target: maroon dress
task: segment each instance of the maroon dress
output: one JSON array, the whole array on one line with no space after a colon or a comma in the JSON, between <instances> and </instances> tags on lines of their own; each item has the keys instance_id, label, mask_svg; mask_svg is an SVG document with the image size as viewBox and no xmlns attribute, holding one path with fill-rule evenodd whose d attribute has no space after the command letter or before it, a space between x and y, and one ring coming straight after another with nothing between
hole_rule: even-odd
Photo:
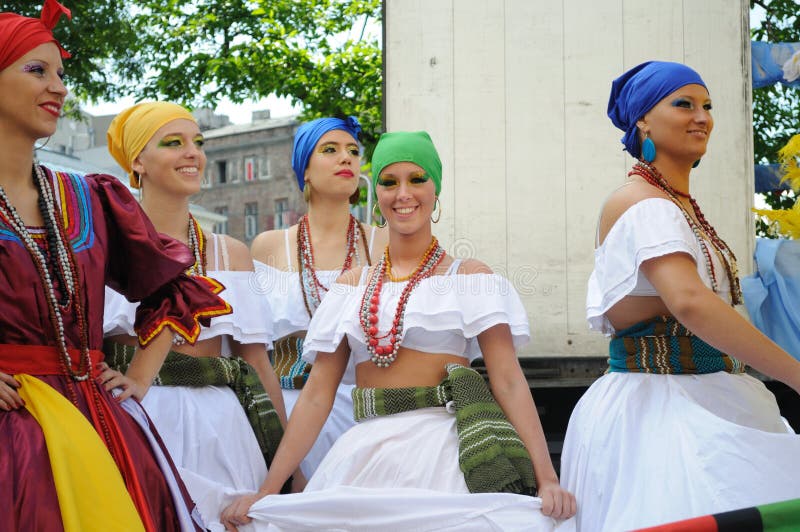
<instances>
[{"instance_id":1,"label":"maroon dress","mask_svg":"<svg viewBox=\"0 0 800 532\"><path fill-rule=\"evenodd\" d=\"M66 232L75 256L87 322L89 349L101 350L103 338L104 285L109 285L143 307L137 318L141 338L155 334L166 321L189 332L210 313L225 314L219 298L201 282L182 273L195 261L185 245L157 233L129 191L114 177L102 175L81 176L48 171ZM138 423L93 378L81 386L62 372L47 370L57 363L57 340L51 323L44 284L26 247L0 215L0 371L10 374L27 373L41 379L73 402L89 420L98 403L111 419L125 452L124 460L112 452L146 528L161 531L201 528L186 518L194 507L167 454L157 459L163 446L146 416ZM24 408L0 413L0 530L64 530L44 436L36 419ZM80 344L80 331L74 313L64 312L64 328L67 346L77 348ZM40 247L47 249L42 228L30 230ZM35 355L13 346L45 346ZM131 400L126 408L142 408ZM92 493L82 493L80 498L92 497ZM108 488L97 485L98 492Z\"/></svg>"}]
</instances>

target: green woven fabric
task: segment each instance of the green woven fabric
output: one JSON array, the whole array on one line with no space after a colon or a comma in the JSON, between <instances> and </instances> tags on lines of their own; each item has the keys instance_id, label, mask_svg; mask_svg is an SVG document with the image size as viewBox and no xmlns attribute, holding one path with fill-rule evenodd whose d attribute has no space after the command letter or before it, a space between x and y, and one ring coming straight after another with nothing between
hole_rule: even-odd
<instances>
[{"instance_id":1,"label":"green woven fabric","mask_svg":"<svg viewBox=\"0 0 800 532\"><path fill-rule=\"evenodd\" d=\"M494 399L482 376L474 370L457 364L447 364L448 376L436 387L384 388L354 388L352 394L356 421L430 407L446 406L451 403L455 411L459 450L459 466L464 475L468 489L473 493L502 492L531 495L536 494L536 481L530 456L516 431Z\"/></svg>"},{"instance_id":2,"label":"green woven fabric","mask_svg":"<svg viewBox=\"0 0 800 532\"><path fill-rule=\"evenodd\" d=\"M283 434L283 429L276 411L254 368L239 357L196 357L170 351L152 385L198 387L227 385L233 390L243 408L255 435L266 463L269 468ZM108 365L122 373L126 373L135 352L135 346L129 346L106 340L103 349Z\"/></svg>"}]
</instances>

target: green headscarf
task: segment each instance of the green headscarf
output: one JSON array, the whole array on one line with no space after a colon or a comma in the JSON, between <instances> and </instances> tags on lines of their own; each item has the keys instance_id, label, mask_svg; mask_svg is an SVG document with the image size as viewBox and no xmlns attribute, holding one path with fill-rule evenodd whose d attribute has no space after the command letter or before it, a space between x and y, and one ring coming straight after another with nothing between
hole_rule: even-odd
<instances>
[{"instance_id":1,"label":"green headscarf","mask_svg":"<svg viewBox=\"0 0 800 532\"><path fill-rule=\"evenodd\" d=\"M372 156L372 175L373 191L376 190L378 178L385 167L397 162L411 162L421 167L434 182L436 195L440 195L442 172L442 164L436 149L428 133L424 131L414 132L394 132L384 133L380 138Z\"/></svg>"}]
</instances>

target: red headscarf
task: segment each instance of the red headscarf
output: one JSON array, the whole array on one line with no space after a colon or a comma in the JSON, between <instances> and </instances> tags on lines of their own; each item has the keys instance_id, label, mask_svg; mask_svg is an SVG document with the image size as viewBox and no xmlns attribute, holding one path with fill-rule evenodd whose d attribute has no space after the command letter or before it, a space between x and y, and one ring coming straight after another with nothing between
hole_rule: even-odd
<instances>
[{"instance_id":1,"label":"red headscarf","mask_svg":"<svg viewBox=\"0 0 800 532\"><path fill-rule=\"evenodd\" d=\"M45 0L40 17L38 19L26 17L10 12L0 13L0 71L12 64L18 59L34 48L44 43L53 42L60 48L62 58L67 58L71 56L54 37L52 31L62 14L71 19L71 11L55 0Z\"/></svg>"}]
</instances>

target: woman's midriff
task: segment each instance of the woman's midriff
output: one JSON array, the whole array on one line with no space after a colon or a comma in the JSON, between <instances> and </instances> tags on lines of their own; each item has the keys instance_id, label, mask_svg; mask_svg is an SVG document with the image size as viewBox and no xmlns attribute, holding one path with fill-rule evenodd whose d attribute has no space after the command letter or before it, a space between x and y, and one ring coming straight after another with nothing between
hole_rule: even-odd
<instances>
[{"instance_id":1,"label":"woman's midriff","mask_svg":"<svg viewBox=\"0 0 800 532\"><path fill-rule=\"evenodd\" d=\"M605 315L616 331L622 330L642 321L658 316L672 315L661 298L656 296L626 296L608 310Z\"/></svg>"},{"instance_id":2,"label":"woman's midriff","mask_svg":"<svg viewBox=\"0 0 800 532\"><path fill-rule=\"evenodd\" d=\"M191 356L200 357L216 357L221 356L222 340L220 336L199 341L193 346L187 343L172 346L173 351ZM125 345L132 346L138 345L137 338L125 335L116 335L106 338L112 341Z\"/></svg>"},{"instance_id":3,"label":"woman's midriff","mask_svg":"<svg viewBox=\"0 0 800 532\"><path fill-rule=\"evenodd\" d=\"M387 368L379 368L371 361L362 362L356 366L356 382L358 387L385 388L394 388L436 386L441 383L447 373L445 368L446 364L452 363L469 366L469 361L465 357L449 354L433 354L400 347L395 361Z\"/></svg>"}]
</instances>

